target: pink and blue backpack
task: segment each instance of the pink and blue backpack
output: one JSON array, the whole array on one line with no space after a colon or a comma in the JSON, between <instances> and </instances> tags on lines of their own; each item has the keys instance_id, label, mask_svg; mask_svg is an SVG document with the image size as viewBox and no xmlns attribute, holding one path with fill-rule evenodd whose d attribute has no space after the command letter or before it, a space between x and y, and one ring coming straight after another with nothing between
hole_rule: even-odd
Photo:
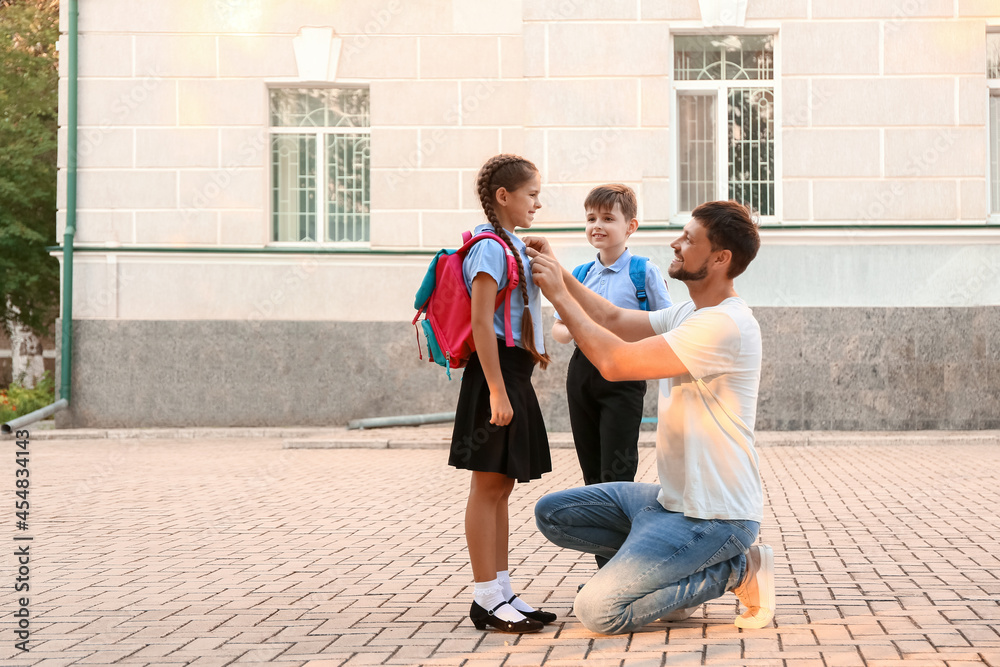
<instances>
[{"instance_id":1,"label":"pink and blue backpack","mask_svg":"<svg viewBox=\"0 0 1000 667\"><path fill-rule=\"evenodd\" d=\"M497 234L487 231L474 236L467 230L463 235L463 246L455 250L442 249L434 257L416 294L414 306L418 311L412 322L416 328L418 319L427 340L429 360L443 366L451 380L450 369L464 367L475 350L471 321L471 297L464 281L462 266L469 249L479 241L491 239L501 244L505 251L507 262L507 284L497 295L494 310L504 303L505 338L507 347L514 347L514 340L510 323L511 293L518 287L519 279L516 256ZM421 336L417 330L418 351L422 360L419 340Z\"/></svg>"}]
</instances>

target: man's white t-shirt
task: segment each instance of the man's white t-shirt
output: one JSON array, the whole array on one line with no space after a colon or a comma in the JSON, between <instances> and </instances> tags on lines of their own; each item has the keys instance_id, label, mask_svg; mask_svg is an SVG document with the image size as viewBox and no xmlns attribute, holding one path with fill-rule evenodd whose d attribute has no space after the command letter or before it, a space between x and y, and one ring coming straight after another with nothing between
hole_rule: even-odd
<instances>
[{"instance_id":1,"label":"man's white t-shirt","mask_svg":"<svg viewBox=\"0 0 1000 667\"><path fill-rule=\"evenodd\" d=\"M749 307L739 297L729 297L718 305L696 309L690 300L649 314L653 330L664 337L690 373L660 381L658 406L657 465L661 488L657 499L664 508L694 518L762 521L763 494L754 442L754 430L762 353L760 329Z\"/></svg>"}]
</instances>

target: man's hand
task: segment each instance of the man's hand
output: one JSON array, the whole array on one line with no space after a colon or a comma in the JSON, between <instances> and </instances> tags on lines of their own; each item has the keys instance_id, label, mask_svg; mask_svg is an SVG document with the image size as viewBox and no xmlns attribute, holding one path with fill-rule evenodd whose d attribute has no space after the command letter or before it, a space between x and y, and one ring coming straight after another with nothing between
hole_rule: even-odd
<instances>
[{"instance_id":1,"label":"man's hand","mask_svg":"<svg viewBox=\"0 0 1000 667\"><path fill-rule=\"evenodd\" d=\"M567 291L563 278L563 269L550 250L545 255L534 247L527 247L527 253L530 259L531 273L535 284L539 286L544 295L554 304L557 296Z\"/></svg>"},{"instance_id":2,"label":"man's hand","mask_svg":"<svg viewBox=\"0 0 1000 667\"><path fill-rule=\"evenodd\" d=\"M522 239L527 247L535 250L539 254L555 256L548 241L545 237L535 236L527 236Z\"/></svg>"}]
</instances>

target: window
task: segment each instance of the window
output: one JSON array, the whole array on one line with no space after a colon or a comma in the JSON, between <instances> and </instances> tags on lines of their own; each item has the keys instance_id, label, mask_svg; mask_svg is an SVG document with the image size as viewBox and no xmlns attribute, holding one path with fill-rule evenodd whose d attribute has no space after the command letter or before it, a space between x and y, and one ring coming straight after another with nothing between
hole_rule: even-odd
<instances>
[{"instance_id":1,"label":"window","mask_svg":"<svg viewBox=\"0 0 1000 667\"><path fill-rule=\"evenodd\" d=\"M341 88L337 89L274 89L270 90L272 239L281 242L306 242L367 243L369 239L370 194L370 131L369 90L364 88Z\"/></svg>"},{"instance_id":2,"label":"window","mask_svg":"<svg viewBox=\"0 0 1000 667\"><path fill-rule=\"evenodd\" d=\"M675 35L674 40L674 81L678 126L677 147L677 200L680 211L688 212L703 202L718 199L735 199L752 206L763 216L775 215L775 134L773 52L774 35Z\"/></svg>"},{"instance_id":3,"label":"window","mask_svg":"<svg viewBox=\"0 0 1000 667\"><path fill-rule=\"evenodd\" d=\"M988 115L990 144L989 149L989 175L990 211L992 215L1000 215L1000 33L987 33L987 76L989 88L989 100Z\"/></svg>"}]
</instances>

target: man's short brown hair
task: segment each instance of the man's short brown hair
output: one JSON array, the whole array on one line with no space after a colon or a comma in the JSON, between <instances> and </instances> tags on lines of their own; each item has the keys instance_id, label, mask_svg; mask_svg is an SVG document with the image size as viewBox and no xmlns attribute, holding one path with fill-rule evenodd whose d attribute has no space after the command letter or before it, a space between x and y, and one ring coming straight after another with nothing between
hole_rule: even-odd
<instances>
[{"instance_id":1,"label":"man's short brown hair","mask_svg":"<svg viewBox=\"0 0 1000 667\"><path fill-rule=\"evenodd\" d=\"M617 202L627 223L637 217L637 199L634 191L626 185L618 183L614 183L595 187L588 195L584 203L585 209L602 210L612 211Z\"/></svg>"},{"instance_id":2,"label":"man's short brown hair","mask_svg":"<svg viewBox=\"0 0 1000 667\"><path fill-rule=\"evenodd\" d=\"M751 208L735 200L706 202L693 210L691 215L705 228L713 251L723 249L731 250L732 257L727 274L728 278L732 279L743 273L751 261L755 258L760 246L758 226Z\"/></svg>"}]
</instances>

